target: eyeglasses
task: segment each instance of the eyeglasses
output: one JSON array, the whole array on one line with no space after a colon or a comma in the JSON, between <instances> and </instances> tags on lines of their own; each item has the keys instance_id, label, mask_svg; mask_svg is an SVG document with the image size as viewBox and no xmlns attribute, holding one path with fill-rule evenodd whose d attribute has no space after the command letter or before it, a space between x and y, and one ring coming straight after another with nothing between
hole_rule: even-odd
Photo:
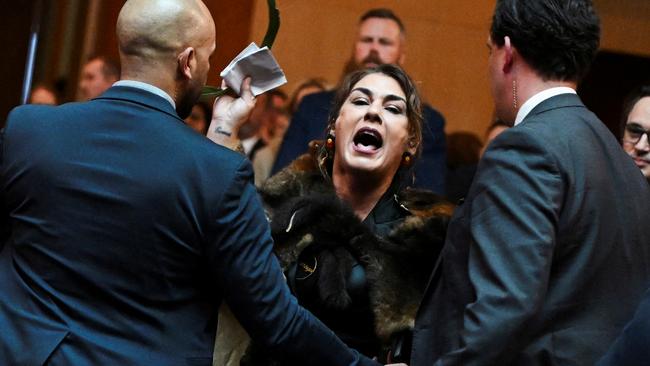
<instances>
[{"instance_id":1,"label":"eyeglasses","mask_svg":"<svg viewBox=\"0 0 650 366\"><path fill-rule=\"evenodd\" d=\"M633 145L638 144L644 134L645 134L650 144L650 130L646 130L640 125L636 123L629 123L625 126L624 141Z\"/></svg>"}]
</instances>

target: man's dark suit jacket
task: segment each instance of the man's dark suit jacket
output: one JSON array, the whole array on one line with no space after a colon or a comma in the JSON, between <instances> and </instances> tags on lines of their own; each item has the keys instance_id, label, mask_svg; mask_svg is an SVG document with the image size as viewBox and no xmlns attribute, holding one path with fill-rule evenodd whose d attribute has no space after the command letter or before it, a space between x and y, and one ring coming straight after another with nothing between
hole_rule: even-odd
<instances>
[{"instance_id":1,"label":"man's dark suit jacket","mask_svg":"<svg viewBox=\"0 0 650 366\"><path fill-rule=\"evenodd\" d=\"M650 361L650 288L646 293L633 318L625 327L622 334L620 335L606 354L597 364L597 366L647 366Z\"/></svg>"},{"instance_id":2,"label":"man's dark suit jacket","mask_svg":"<svg viewBox=\"0 0 650 366\"><path fill-rule=\"evenodd\" d=\"M410 366L454 365L592 365L607 349L632 315L650 281L650 233L647 228L650 217L650 191L645 180L610 132L582 103L575 94L563 94L546 100L535 107L522 123L504 132L492 142L479 164L476 176L464 204L457 209L450 224L446 243L423 300L416 321Z\"/></svg>"},{"instance_id":3,"label":"man's dark suit jacket","mask_svg":"<svg viewBox=\"0 0 650 366\"><path fill-rule=\"evenodd\" d=\"M288 129L285 135L272 170L273 175L288 165L295 159L307 151L308 143L313 140L325 138L329 113L336 91L326 91L305 96L300 104L298 109L292 118ZM445 122L443 116L428 105L423 105L424 118L422 131L423 135L422 146L423 146L422 155L414 166L415 180L414 184L406 182L415 187L425 188L439 194L445 194L446 152L444 126Z\"/></svg>"},{"instance_id":4,"label":"man's dark suit jacket","mask_svg":"<svg viewBox=\"0 0 650 366\"><path fill-rule=\"evenodd\" d=\"M0 177L1 218L10 224L11 233L0 254L0 365L211 365L218 306L224 298L251 336L289 356L302 353L305 364L360 364L357 354L347 348L295 301L286 286L272 248L268 224L253 185L251 165L243 156L217 145L188 128L165 99L140 89L116 86L91 102L67 104L59 107L25 106L13 110L2 135Z\"/></svg>"}]
</instances>

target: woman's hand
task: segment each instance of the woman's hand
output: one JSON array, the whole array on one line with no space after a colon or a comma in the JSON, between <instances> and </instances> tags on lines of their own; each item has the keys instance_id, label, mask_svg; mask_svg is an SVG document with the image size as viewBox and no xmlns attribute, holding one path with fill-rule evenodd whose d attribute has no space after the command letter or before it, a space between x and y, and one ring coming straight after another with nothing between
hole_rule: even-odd
<instances>
[{"instance_id":1,"label":"woman's hand","mask_svg":"<svg viewBox=\"0 0 650 366\"><path fill-rule=\"evenodd\" d=\"M235 150L239 143L237 136L238 130L241 125L247 121L254 107L256 102L251 90L251 78L248 77L243 80L241 88L241 96L237 98L227 95L222 96L216 99L213 108L213 116L208 130L207 137L219 144Z\"/></svg>"}]
</instances>

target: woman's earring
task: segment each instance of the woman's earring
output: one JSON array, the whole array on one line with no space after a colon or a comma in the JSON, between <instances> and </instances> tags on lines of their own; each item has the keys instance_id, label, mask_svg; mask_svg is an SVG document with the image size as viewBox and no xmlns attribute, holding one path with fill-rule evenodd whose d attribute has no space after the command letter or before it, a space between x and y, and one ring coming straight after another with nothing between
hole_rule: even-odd
<instances>
[{"instance_id":1,"label":"woman's earring","mask_svg":"<svg viewBox=\"0 0 650 366\"><path fill-rule=\"evenodd\" d=\"M401 163L402 167L407 168L408 168L411 166L412 162L412 157L411 153L407 152L405 152L402 157L402 161Z\"/></svg>"},{"instance_id":2,"label":"woman's earring","mask_svg":"<svg viewBox=\"0 0 650 366\"><path fill-rule=\"evenodd\" d=\"M325 145L326 143L326 148L331 151L332 150L334 149L334 144L335 138L332 134L328 134L326 140Z\"/></svg>"}]
</instances>

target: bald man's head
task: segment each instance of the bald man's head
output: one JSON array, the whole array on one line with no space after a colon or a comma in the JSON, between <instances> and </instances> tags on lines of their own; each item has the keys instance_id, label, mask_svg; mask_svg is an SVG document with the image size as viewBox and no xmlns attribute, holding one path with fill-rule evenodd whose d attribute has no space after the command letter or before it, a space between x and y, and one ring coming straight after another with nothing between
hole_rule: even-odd
<instances>
[{"instance_id":1,"label":"bald man's head","mask_svg":"<svg viewBox=\"0 0 650 366\"><path fill-rule=\"evenodd\" d=\"M177 111L181 117L190 111L206 81L209 68L209 58L215 47L215 27L214 22L205 4L200 0L128 0L123 7L117 20L117 33L122 64L122 78L147 82L161 88L170 94L177 104Z\"/></svg>"}]
</instances>

